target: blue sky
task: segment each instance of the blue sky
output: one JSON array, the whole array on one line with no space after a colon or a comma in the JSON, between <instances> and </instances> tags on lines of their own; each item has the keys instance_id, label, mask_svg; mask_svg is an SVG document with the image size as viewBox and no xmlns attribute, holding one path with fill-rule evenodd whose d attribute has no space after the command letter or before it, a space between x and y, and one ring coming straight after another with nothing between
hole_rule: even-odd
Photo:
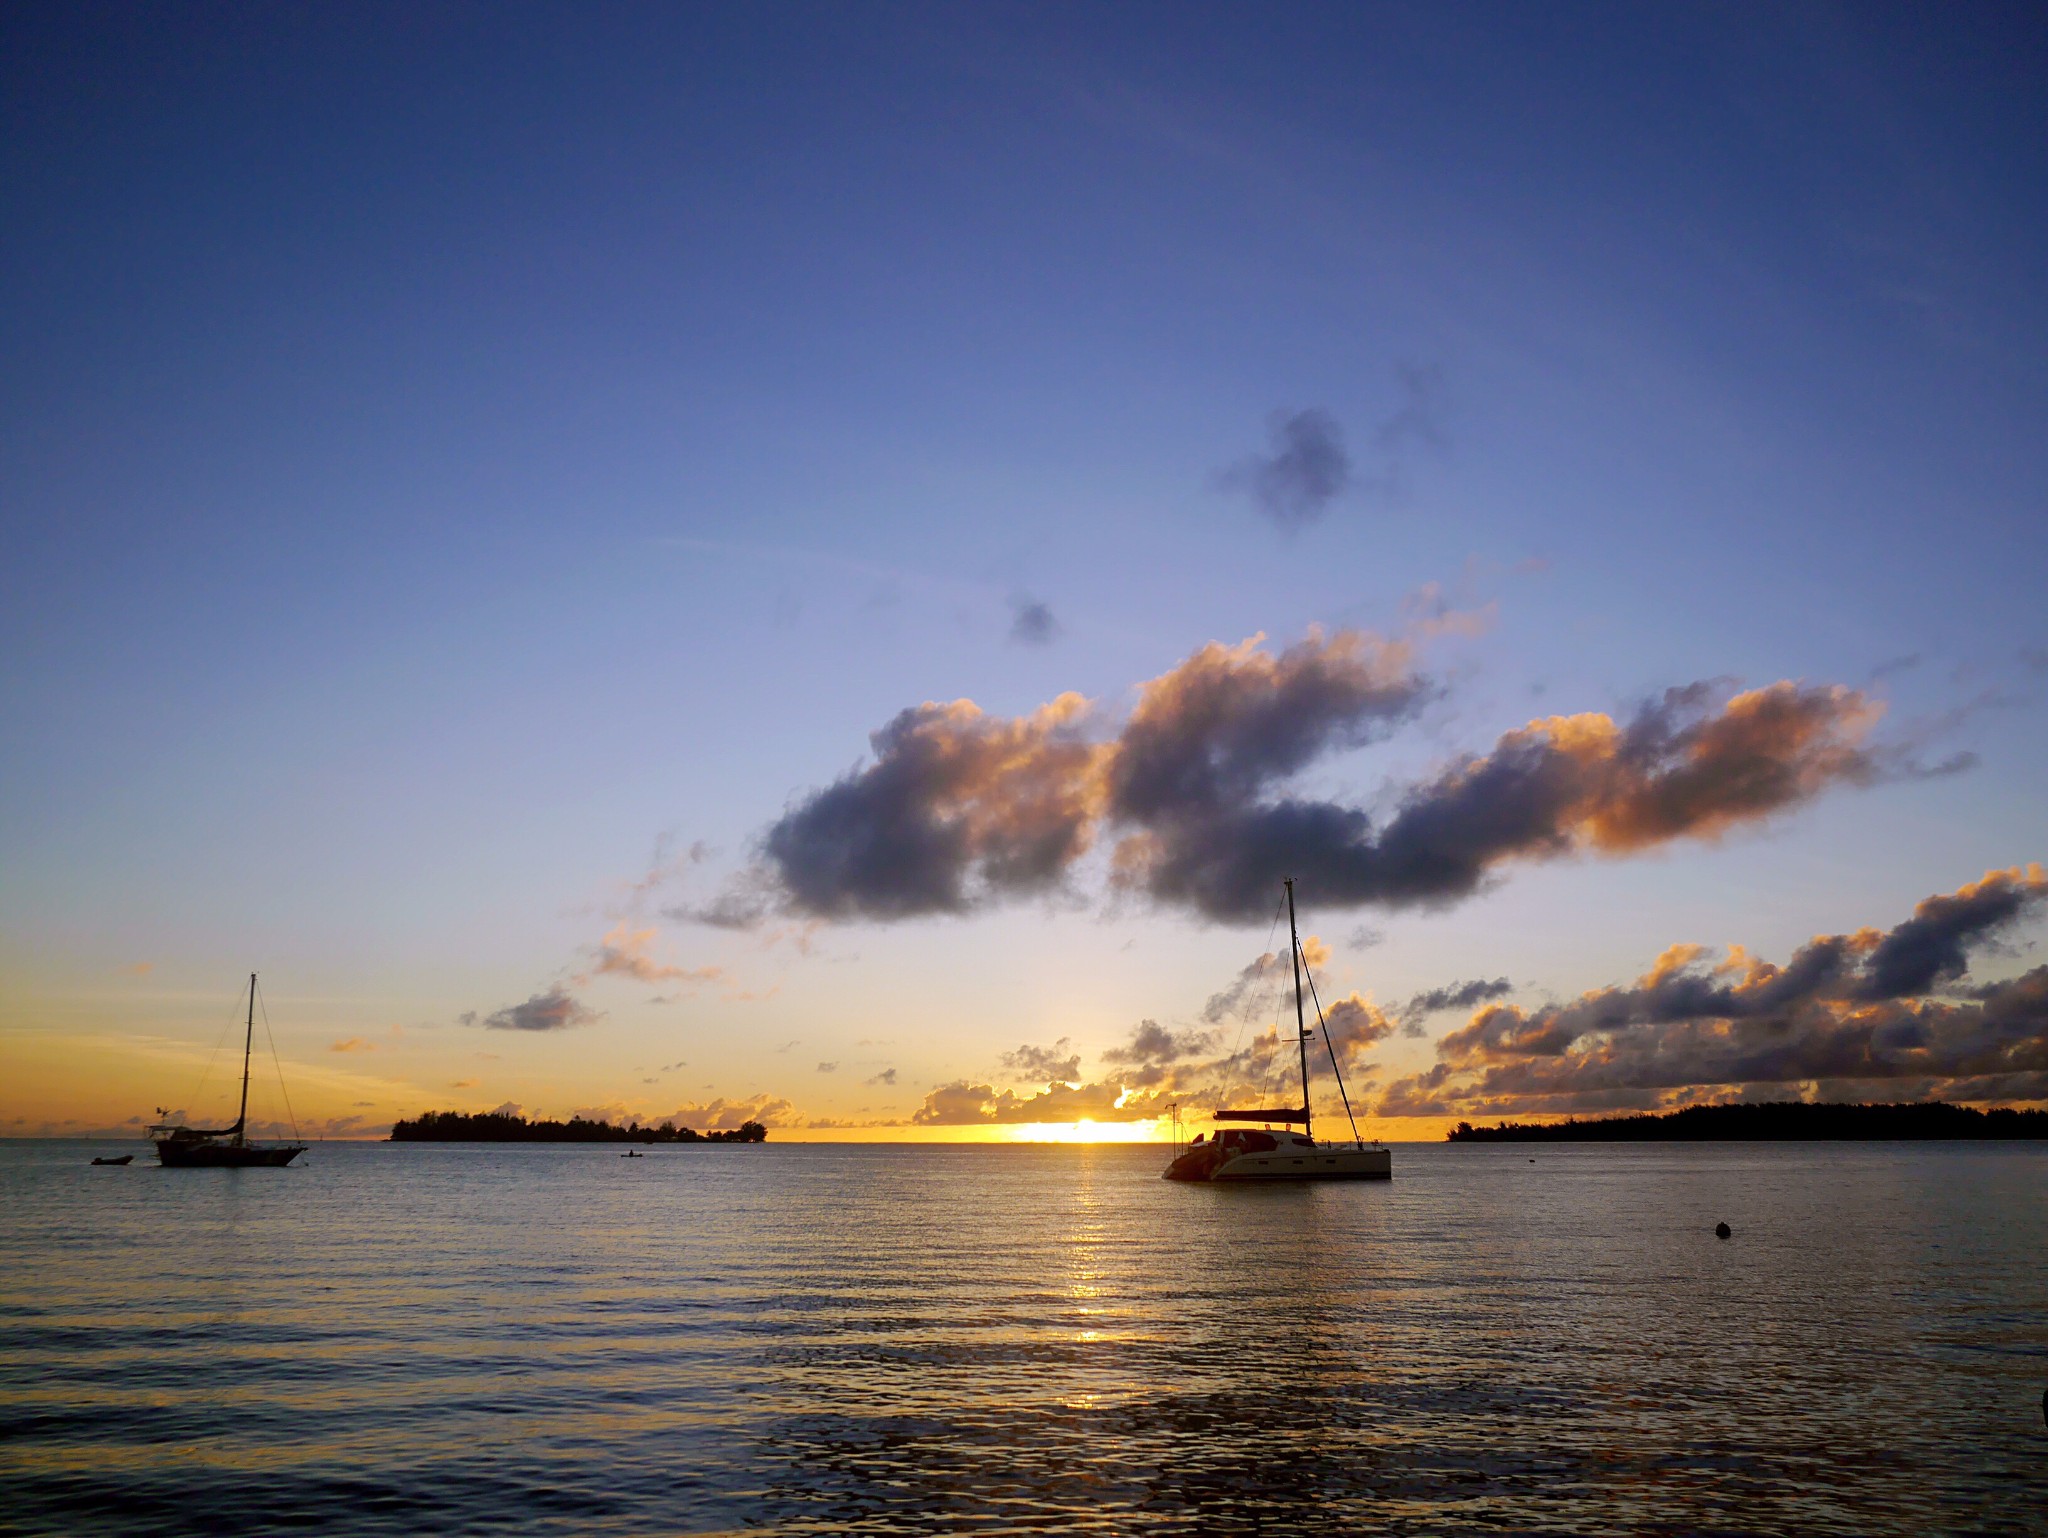
<instances>
[{"instance_id":1,"label":"blue sky","mask_svg":"<svg viewBox=\"0 0 2048 1538\"><path fill-rule=\"evenodd\" d=\"M1456 977L1507 975L1536 999L1627 980L1681 939L1783 955L1809 935L1899 923L1919 900L2042 854L2045 486L2044 24L2026 7L368 7L332 12L17 6L4 20L1 289L0 838L1 1053L111 1065L211 1035L238 973L264 970L304 1077L375 1061L375 1083L320 1091L333 1118L506 1100L551 1108L789 1101L791 1122L906 1117L942 1082L998 1083L1000 1053L1065 1037L1089 1056L1146 1018L1191 1021L1265 938L1116 890L1100 857L1047 897L895 923L829 922L782 941L664 918L745 869L765 828L870 754L869 736L907 706L966 698L1005 718L1077 690L1112 724L1154 680L1211 642L1297 643L1313 626L1406 635L1433 605L1484 618L1420 650L1437 693L1401 731L1312 765L1296 787L1385 814L1401 790L1539 715L1613 713L1696 679L1849 687L1884 703L1885 774L1636 855L1502 867L1477 894L1433 908L1307 910L1319 933L1380 935L1333 958L1338 982L1384 1004ZM1331 423L1348 473L1297 527L1263 515L1245 480L1279 413ZM661 1006L588 968L603 933L629 919L664 963L737 979ZM457 1025L562 985L604 1018L560 1032L489 1032ZM119 1120L56 1068L0 1120ZM661 837L707 857L633 905ZM1429 1062L1429 1041L1380 1042L1383 1081ZM2025 915L1979 972L2022 968ZM860 1053L900 1085L844 1088ZM641 1066L696 1065L648 1087Z\"/></svg>"}]
</instances>

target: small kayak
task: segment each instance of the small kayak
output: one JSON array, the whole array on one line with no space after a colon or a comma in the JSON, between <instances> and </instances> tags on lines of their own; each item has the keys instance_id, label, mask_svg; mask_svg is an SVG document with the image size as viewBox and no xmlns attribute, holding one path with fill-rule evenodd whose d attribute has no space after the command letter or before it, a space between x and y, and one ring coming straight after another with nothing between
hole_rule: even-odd
<instances>
[{"instance_id":1,"label":"small kayak","mask_svg":"<svg viewBox=\"0 0 2048 1538\"><path fill-rule=\"evenodd\" d=\"M109 1158L105 1157L94 1157L90 1163L97 1166L127 1166L134 1157L133 1153Z\"/></svg>"}]
</instances>

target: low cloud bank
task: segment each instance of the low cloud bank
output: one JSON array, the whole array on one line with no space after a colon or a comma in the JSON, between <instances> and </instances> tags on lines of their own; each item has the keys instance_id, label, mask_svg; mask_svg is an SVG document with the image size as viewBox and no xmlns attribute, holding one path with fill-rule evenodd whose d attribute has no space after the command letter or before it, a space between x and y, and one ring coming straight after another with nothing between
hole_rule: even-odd
<instances>
[{"instance_id":1,"label":"low cloud bank","mask_svg":"<svg viewBox=\"0 0 2048 1538\"><path fill-rule=\"evenodd\" d=\"M1697 944L1672 945L1635 983L1592 990L1569 1002L1530 1009L1491 1003L1438 1042L1435 1066L1389 1087L1377 1109L1388 1116L1499 1115L1667 1107L1703 1099L1782 1097L1790 1085L1821 1099L1930 1098L1970 1102L2048 1100L2048 967L2037 967L2007 981L1976 985L1968 979L1972 957L2048 906L2048 875L2033 865L1994 871L1952 893L1929 896L1892 929L1817 936L1777 966L1736 945L1719 957Z\"/></svg>"},{"instance_id":2,"label":"low cloud bank","mask_svg":"<svg viewBox=\"0 0 2048 1538\"><path fill-rule=\"evenodd\" d=\"M963 1078L931 1089L911 1120L919 1125L976 1125L1077 1121L1144 1121L1164 1116L1179 1101L1197 1115L1225 1105L1262 1106L1299 1103L1299 1056L1289 1000L1283 1023L1243 1033L1229 1050L1222 1050L1229 1026L1168 1027L1151 1018L1138 1022L1126 1038L1098 1054L1102 1070L1096 1079L1082 1081L1079 1053L1064 1057L1065 1039L1050 1048L1027 1047L1002 1055L1005 1069L1053 1068L1043 1090L1029 1092L996 1088L994 1083ZM1328 1038L1347 1078L1370 1069L1366 1054L1395 1031L1395 1022L1372 1002L1354 993L1324 1006ZM1223 998L1249 979L1255 983L1288 970L1269 953L1247 965ZM1317 1039L1309 1048L1326 1093L1329 1048ZM1245 1016L1280 1004L1278 990L1247 998ZM1328 960L1328 950L1312 938L1303 944L1317 967Z\"/></svg>"}]
</instances>

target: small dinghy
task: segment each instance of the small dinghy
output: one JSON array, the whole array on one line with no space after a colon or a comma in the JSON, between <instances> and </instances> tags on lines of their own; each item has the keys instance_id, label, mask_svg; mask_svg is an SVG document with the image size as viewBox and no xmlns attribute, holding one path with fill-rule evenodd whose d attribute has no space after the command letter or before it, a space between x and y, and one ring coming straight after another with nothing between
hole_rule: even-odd
<instances>
[{"instance_id":1,"label":"small dinghy","mask_svg":"<svg viewBox=\"0 0 2048 1538\"><path fill-rule=\"evenodd\" d=\"M131 1163L134 1157L133 1153L114 1157L94 1157L91 1162L94 1166L125 1166Z\"/></svg>"}]
</instances>

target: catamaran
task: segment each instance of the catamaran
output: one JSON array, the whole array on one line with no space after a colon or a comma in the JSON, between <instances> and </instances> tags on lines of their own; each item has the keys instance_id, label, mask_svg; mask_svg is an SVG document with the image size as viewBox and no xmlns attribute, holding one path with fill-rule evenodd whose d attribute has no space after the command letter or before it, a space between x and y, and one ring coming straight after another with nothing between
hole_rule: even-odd
<instances>
[{"instance_id":1,"label":"catamaran","mask_svg":"<svg viewBox=\"0 0 2048 1538\"><path fill-rule=\"evenodd\" d=\"M162 1167L279 1167L288 1165L307 1148L303 1143L261 1144L249 1141L245 1136L257 977L251 973L248 1014L245 1026L245 1050L239 1117L229 1129L208 1130L164 1123L149 1127Z\"/></svg>"},{"instance_id":2,"label":"catamaran","mask_svg":"<svg viewBox=\"0 0 2048 1538\"><path fill-rule=\"evenodd\" d=\"M1305 960L1296 925L1293 880L1285 884L1292 955L1301 1083L1301 1106L1273 1109L1220 1109L1214 1112L1216 1122L1265 1122L1265 1129L1226 1129L1205 1140L1200 1135L1172 1161L1162 1178L1193 1182L1262 1182L1391 1178L1391 1151L1375 1142L1369 1145L1359 1136L1325 1018L1317 999L1318 1028L1329 1051L1331 1067L1353 1131L1352 1143L1317 1143L1312 1136L1308 1063L1310 1039L1317 1033L1306 1028L1303 993Z\"/></svg>"}]
</instances>

